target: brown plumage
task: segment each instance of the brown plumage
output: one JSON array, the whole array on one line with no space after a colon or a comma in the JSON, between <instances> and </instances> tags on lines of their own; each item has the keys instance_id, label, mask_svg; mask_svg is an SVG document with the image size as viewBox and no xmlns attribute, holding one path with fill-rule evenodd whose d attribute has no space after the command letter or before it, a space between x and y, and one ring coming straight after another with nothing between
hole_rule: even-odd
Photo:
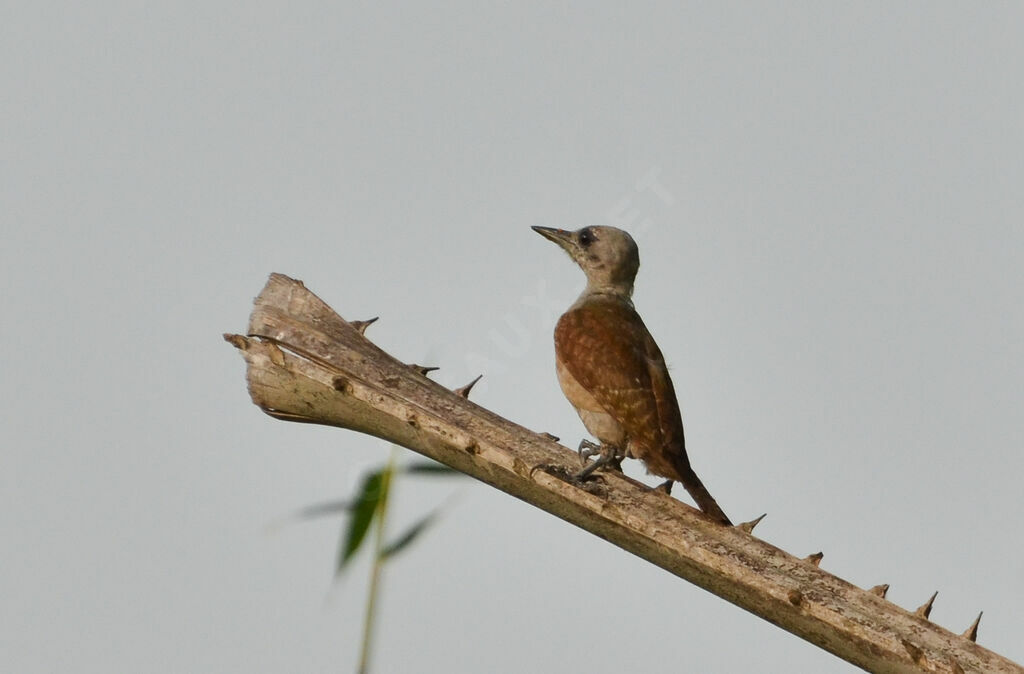
<instances>
[{"instance_id":1,"label":"brown plumage","mask_svg":"<svg viewBox=\"0 0 1024 674\"><path fill-rule=\"evenodd\" d=\"M625 231L610 227L589 227L573 232L535 226L534 230L562 246L587 274L588 286L575 304L560 318L555 330L556 368L563 392L576 409L589 432L614 454L625 452L643 462L650 473L682 483L704 513L725 524L731 523L692 469L686 451L682 420L674 389L662 354L630 300L639 260L635 243Z\"/></svg>"}]
</instances>

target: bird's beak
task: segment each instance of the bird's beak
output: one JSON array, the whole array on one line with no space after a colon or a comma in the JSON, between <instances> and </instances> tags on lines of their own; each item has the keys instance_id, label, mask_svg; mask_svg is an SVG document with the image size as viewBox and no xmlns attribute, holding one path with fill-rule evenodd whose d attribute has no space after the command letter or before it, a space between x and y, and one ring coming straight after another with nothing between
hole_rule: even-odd
<instances>
[{"instance_id":1,"label":"bird's beak","mask_svg":"<svg viewBox=\"0 0 1024 674\"><path fill-rule=\"evenodd\" d=\"M561 229L537 226L533 226L532 229L549 240L557 244L571 255L575 247L575 242L573 236L573 232Z\"/></svg>"}]
</instances>

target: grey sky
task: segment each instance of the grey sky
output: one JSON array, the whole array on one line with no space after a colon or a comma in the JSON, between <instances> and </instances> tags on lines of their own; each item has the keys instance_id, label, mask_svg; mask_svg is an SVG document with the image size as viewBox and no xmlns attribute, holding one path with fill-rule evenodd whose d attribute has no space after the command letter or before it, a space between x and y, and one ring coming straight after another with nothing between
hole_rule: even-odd
<instances>
[{"instance_id":1,"label":"grey sky","mask_svg":"<svg viewBox=\"0 0 1024 674\"><path fill-rule=\"evenodd\" d=\"M635 302L672 366L694 465L727 513L738 521L769 512L757 533L798 556L824 550L824 568L862 586L891 583L890 600L912 610L939 589L932 619L958 633L984 608L979 642L1023 662L1021 493L1024 381L1024 124L1023 9L1019 3L736 3L439 5L395 8L347 3L172 3L160 6L111 3L17 3L0 10L0 196L3 344L0 664L11 672L350 672L356 660L366 569L360 562L338 588L330 583L338 522L271 526L299 506L348 494L365 470L386 459L386 445L355 433L274 422L248 403L241 360L219 334L244 329L251 301L272 270L298 277L348 319L382 316L368 335L399 358L442 366L435 379L456 386L483 372L474 400L502 415L575 444L584 430L556 386L550 335L557 312L582 288L583 274L529 225L619 224L633 232L642 253ZM485 486L467 480L398 486L397 525L457 494L439 526L387 570L376 672L851 671L847 664L654 567Z\"/></svg>"}]
</instances>

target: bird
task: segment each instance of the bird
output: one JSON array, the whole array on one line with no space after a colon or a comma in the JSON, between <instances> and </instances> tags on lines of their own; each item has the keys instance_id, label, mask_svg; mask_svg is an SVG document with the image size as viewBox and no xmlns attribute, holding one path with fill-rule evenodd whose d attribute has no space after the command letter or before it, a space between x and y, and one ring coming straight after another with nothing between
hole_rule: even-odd
<instances>
[{"instance_id":1,"label":"bird","mask_svg":"<svg viewBox=\"0 0 1024 674\"><path fill-rule=\"evenodd\" d=\"M612 226L589 226L573 231L535 225L532 229L561 248L585 271L587 282L582 294L558 320L554 332L557 377L564 395L575 408L588 432L601 442L599 446L585 439L579 446L582 459L600 455L574 477L578 480L587 479L594 470L627 457L639 459L650 473L667 479L664 490L669 491L673 482L680 482L707 516L727 526L732 524L692 468L686 450L682 417L670 375L662 353L633 305L632 293L639 266L638 246L628 232Z\"/></svg>"}]
</instances>

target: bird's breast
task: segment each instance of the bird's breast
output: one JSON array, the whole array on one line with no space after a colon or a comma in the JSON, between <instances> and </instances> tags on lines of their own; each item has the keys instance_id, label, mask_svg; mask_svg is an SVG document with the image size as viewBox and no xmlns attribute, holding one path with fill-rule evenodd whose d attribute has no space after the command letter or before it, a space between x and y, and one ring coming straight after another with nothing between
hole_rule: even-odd
<instances>
[{"instance_id":1,"label":"bird's breast","mask_svg":"<svg viewBox=\"0 0 1024 674\"><path fill-rule=\"evenodd\" d=\"M561 359L556 357L556 372L560 386L565 396L577 411L588 432L603 443L625 448L626 434L623 428L612 415L608 414L592 394L577 381L568 370Z\"/></svg>"}]
</instances>

